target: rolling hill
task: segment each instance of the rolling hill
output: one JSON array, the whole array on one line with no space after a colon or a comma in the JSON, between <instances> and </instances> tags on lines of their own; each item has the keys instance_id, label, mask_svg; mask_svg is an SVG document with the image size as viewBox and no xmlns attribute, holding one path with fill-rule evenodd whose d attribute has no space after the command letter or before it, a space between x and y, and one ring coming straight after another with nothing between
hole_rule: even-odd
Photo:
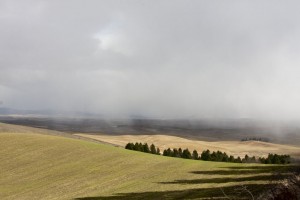
<instances>
[{"instance_id":1,"label":"rolling hill","mask_svg":"<svg viewBox=\"0 0 300 200\"><path fill-rule=\"evenodd\" d=\"M216 198L225 198L225 195L246 198L252 198L246 193L237 194L236 189L243 185L255 195L273 185L270 181L275 180L271 173L278 170L285 170L287 166L281 166L254 164L242 164L198 161L172 158L132 151L110 145L93 142L70 137L64 137L64 133L12 125L0 124L0 167L1 171L0 182L0 199L180 199L184 198L195 199L215 197Z\"/></svg>"},{"instance_id":2,"label":"rolling hill","mask_svg":"<svg viewBox=\"0 0 300 200\"><path fill-rule=\"evenodd\" d=\"M162 135L108 135L100 134L96 135L86 134L74 134L79 136L93 139L117 145L124 146L129 142L140 142L144 143L146 142L149 144L153 143L157 146L162 150L168 148L177 148L179 147L184 148L188 148L192 150L196 149L199 153L207 149L213 151L217 151L219 150L228 154L231 155L243 157L247 154L250 156L262 157L267 157L268 153L287 154L292 156L293 158L298 159L300 158L300 146L277 144L272 143L257 141L207 141L195 140L180 137L176 136Z\"/></svg>"}]
</instances>

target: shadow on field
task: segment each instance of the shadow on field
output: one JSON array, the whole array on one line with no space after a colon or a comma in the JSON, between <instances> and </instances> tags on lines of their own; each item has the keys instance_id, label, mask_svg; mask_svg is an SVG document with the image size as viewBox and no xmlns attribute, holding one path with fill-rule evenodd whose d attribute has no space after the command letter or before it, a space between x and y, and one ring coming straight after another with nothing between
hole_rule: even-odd
<instances>
[{"instance_id":1,"label":"shadow on field","mask_svg":"<svg viewBox=\"0 0 300 200\"><path fill-rule=\"evenodd\" d=\"M215 183L221 183L236 182L255 181L266 181L273 180L273 181L277 180L281 180L285 177L283 175L274 177L271 175L261 175L263 176L259 176L241 177L234 178L230 177L231 178L226 177L220 178L202 179L184 180L178 180L171 182L161 182L159 183L166 184L196 184Z\"/></svg>"},{"instance_id":2,"label":"shadow on field","mask_svg":"<svg viewBox=\"0 0 300 200\"><path fill-rule=\"evenodd\" d=\"M228 199L228 197L234 197L234 199L252 199L249 193L245 191L237 191L237 186L231 186L229 187L225 187L221 188L217 187L215 188L191 189L183 190L163 191L159 191L135 193L118 193L114 196L108 196L88 197L78 198L75 200L120 200L127 199L131 200L136 199L166 199L170 200L177 199L197 199L201 198L208 199ZM248 184L249 185L244 185L248 190L253 191L264 189L265 190L270 188L274 185Z\"/></svg>"},{"instance_id":3,"label":"shadow on field","mask_svg":"<svg viewBox=\"0 0 300 200\"><path fill-rule=\"evenodd\" d=\"M299 171L300 167L299 165L289 165L283 166L278 165L276 166L255 166L235 167L225 167L224 170L201 171L193 171L190 173L197 174L216 175L242 175L240 174L247 175L253 174L268 173L277 173L294 172Z\"/></svg>"},{"instance_id":4,"label":"shadow on field","mask_svg":"<svg viewBox=\"0 0 300 200\"><path fill-rule=\"evenodd\" d=\"M276 183L271 181L277 181L288 177L291 173L299 170L299 166L246 166L244 167L227 167L226 170L204 171L194 171L189 173L199 174L218 175L247 175L251 174L255 176L241 177L229 177L187 180L176 180L172 182L161 182L158 184L195 184L218 183L237 182L237 185L222 187L204 188L200 188L181 190L159 191L132 193L117 193L112 196L85 197L77 198L77 200L101 200L142 199L166 199L170 200L177 199L247 199L253 199L251 195L254 195L255 199L263 192L275 187ZM254 181L254 184L243 184L244 181ZM273 175L256 175L261 173L273 173ZM265 184L257 184L257 181L265 181Z\"/></svg>"}]
</instances>

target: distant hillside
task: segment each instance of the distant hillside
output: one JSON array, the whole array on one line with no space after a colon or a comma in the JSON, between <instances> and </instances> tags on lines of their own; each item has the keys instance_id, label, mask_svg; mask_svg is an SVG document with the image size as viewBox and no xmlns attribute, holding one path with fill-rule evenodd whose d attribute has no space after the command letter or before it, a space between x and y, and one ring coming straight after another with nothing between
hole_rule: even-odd
<instances>
[{"instance_id":1,"label":"distant hillside","mask_svg":"<svg viewBox=\"0 0 300 200\"><path fill-rule=\"evenodd\" d=\"M4 116L8 116L12 115L13 116L15 115L21 117L32 117L37 116L46 118L49 117L70 117L74 116L83 117L102 117L100 116L102 115L93 113L85 112L68 111L58 110L60 111L52 110L38 110L18 109L3 107L0 106L0 115Z\"/></svg>"},{"instance_id":2,"label":"distant hillside","mask_svg":"<svg viewBox=\"0 0 300 200\"><path fill-rule=\"evenodd\" d=\"M73 133L90 133L94 134L103 133L113 135L168 135L206 141L239 141L245 138L253 137L260 138L268 138L268 141L273 143L299 145L300 143L300 128L299 123L293 122L286 123L273 121L237 120L204 120L170 120L148 119L105 119L91 116L89 117L83 117L80 115L69 115L69 117L57 116L9 116L0 116L0 122L43 128Z\"/></svg>"},{"instance_id":3,"label":"distant hillside","mask_svg":"<svg viewBox=\"0 0 300 200\"><path fill-rule=\"evenodd\" d=\"M208 149L212 151L217 151L219 150L228 154L231 155L243 157L247 154L248 156L265 157L270 153L282 154L286 154L290 155L295 159L300 160L300 146L283 145L260 141L212 141L210 142L201 140L181 138L183 137L163 135L104 135L76 134L76 135L110 143L118 145L123 146L130 142L135 142L148 143L149 145L153 143L162 150L169 148L189 148L191 151L195 149L199 152L201 152Z\"/></svg>"}]
</instances>

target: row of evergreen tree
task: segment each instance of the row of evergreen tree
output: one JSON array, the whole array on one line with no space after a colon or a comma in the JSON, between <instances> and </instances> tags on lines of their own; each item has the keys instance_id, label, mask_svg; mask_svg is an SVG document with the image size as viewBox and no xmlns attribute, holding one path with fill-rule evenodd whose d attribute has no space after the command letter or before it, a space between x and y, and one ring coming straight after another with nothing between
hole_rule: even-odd
<instances>
[{"instance_id":1,"label":"row of evergreen tree","mask_svg":"<svg viewBox=\"0 0 300 200\"><path fill-rule=\"evenodd\" d=\"M168 148L163 151L163 156L166 156L175 157L189 159L199 159L198 153L195 149L191 154L189 150L187 149L182 150L181 148L177 149L177 148L172 149Z\"/></svg>"},{"instance_id":2,"label":"row of evergreen tree","mask_svg":"<svg viewBox=\"0 0 300 200\"><path fill-rule=\"evenodd\" d=\"M201 155L201 160L210 161L227 162L232 162L239 163L246 162L250 162L250 158L249 160L245 158L248 158L247 154L244 159L242 159L238 156L236 159L235 157L231 155L227 155L225 152L217 151L215 152L214 150L211 154L210 150L205 150L207 151L203 151Z\"/></svg>"},{"instance_id":3,"label":"row of evergreen tree","mask_svg":"<svg viewBox=\"0 0 300 200\"><path fill-rule=\"evenodd\" d=\"M194 150L191 154L190 151L187 149L182 150L180 147L179 149L175 148L172 150L169 148L165 150L163 152L164 157L165 156L176 157L190 159L200 160L209 161L228 162L234 162L238 163L247 162L256 162L256 161L255 157L250 159L248 155L244 156L246 157L242 159L240 157L234 158L234 156L230 156L225 153L226 152L216 151L217 152L213 151L211 154L210 150L206 150L201 153L201 155L200 156L196 150Z\"/></svg>"},{"instance_id":4,"label":"row of evergreen tree","mask_svg":"<svg viewBox=\"0 0 300 200\"><path fill-rule=\"evenodd\" d=\"M290 155L283 155L273 154L269 154L267 158L259 158L259 160L261 163L268 164L289 164L291 159Z\"/></svg>"},{"instance_id":5,"label":"row of evergreen tree","mask_svg":"<svg viewBox=\"0 0 300 200\"><path fill-rule=\"evenodd\" d=\"M125 147L125 149L133 150L137 151L141 151L142 152L156 154L160 155L160 149L155 147L155 145L153 144L150 145L150 148L147 143L141 144L143 143L137 143L137 141L134 145L134 143L128 143Z\"/></svg>"},{"instance_id":6,"label":"row of evergreen tree","mask_svg":"<svg viewBox=\"0 0 300 200\"><path fill-rule=\"evenodd\" d=\"M187 159L191 159L209 161L227 162L244 163L255 163L260 162L266 164L286 164L290 163L290 156L288 155L269 154L267 158L260 157L257 160L255 156L251 157L250 157L246 154L244 158L239 157L239 155L236 159L235 157L231 155L227 155L225 152L217 151L210 152L210 150L206 150L201 153L201 155L200 156L196 150L195 150L191 153L188 148L182 150L182 148L175 148L173 149L169 148L164 150L162 155L165 156L182 158ZM147 143L141 144L143 143L137 143L137 141L134 145L134 143L128 143L125 147L126 149L144 152L147 153L157 154L160 155L160 149L156 148L154 144L150 144L150 148Z\"/></svg>"}]
</instances>

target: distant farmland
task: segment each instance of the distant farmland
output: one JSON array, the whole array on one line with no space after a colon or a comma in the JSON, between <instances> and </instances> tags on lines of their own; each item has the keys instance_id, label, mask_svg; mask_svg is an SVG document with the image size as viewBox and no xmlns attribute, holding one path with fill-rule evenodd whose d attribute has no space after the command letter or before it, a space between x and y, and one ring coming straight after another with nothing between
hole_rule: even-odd
<instances>
[{"instance_id":1,"label":"distant farmland","mask_svg":"<svg viewBox=\"0 0 300 200\"><path fill-rule=\"evenodd\" d=\"M41 129L25 128L18 126L0 124L0 167L1 171L0 182L0 199L90 199L86 197L96 197L91 199L176 199L188 198L190 199L215 197L224 199L224 193L232 197L241 197L234 190L242 185L246 186L255 195L272 186L271 180L280 180L271 175L273 171L285 170L288 166L280 166L256 164L242 164L198 161L172 158L131 151L105 144L64 137L53 135L60 133ZM242 193L242 197L247 199L247 193Z\"/></svg>"},{"instance_id":2,"label":"distant farmland","mask_svg":"<svg viewBox=\"0 0 300 200\"><path fill-rule=\"evenodd\" d=\"M255 137L260 138L264 138L273 143L281 144L296 145L300 145L300 128L298 123L294 124L285 124L281 122L274 121L236 120L222 120L218 121L204 120L162 120L140 119L130 119L108 120L93 118L68 118L58 117L24 116L20 115L14 116L0 116L0 122L26 126L66 132L71 133L78 133L97 134L102 133L108 135L167 135L199 140L206 141L240 141L245 138L251 138Z\"/></svg>"},{"instance_id":3,"label":"distant farmland","mask_svg":"<svg viewBox=\"0 0 300 200\"><path fill-rule=\"evenodd\" d=\"M114 144L124 146L129 142L140 142L149 144L153 143L157 146L162 150L169 148L179 148L177 147L185 148L189 148L191 151L195 149L199 152L201 152L207 149L215 151L219 150L228 154L236 156L244 157L246 154L250 156L262 156L267 157L268 153L287 154L291 155L293 158L298 159L300 158L300 147L298 146L275 144L266 142L256 141L212 141L212 142L196 140L188 139L175 136L161 135L100 135L80 134L76 134L76 135L97 140Z\"/></svg>"}]
</instances>

